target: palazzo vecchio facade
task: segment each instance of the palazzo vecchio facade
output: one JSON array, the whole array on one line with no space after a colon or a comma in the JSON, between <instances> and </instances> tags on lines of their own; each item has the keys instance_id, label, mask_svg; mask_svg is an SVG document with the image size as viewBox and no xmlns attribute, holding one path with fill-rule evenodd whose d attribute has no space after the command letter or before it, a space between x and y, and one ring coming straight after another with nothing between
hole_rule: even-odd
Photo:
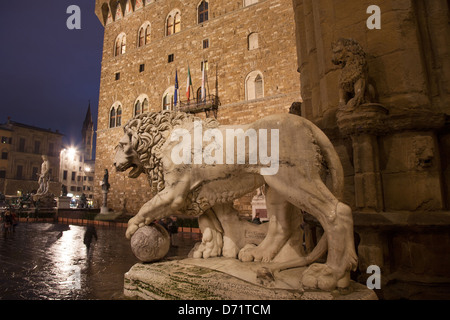
<instances>
[{"instance_id":1,"label":"palazzo vecchio facade","mask_svg":"<svg viewBox=\"0 0 450 320\"><path fill-rule=\"evenodd\" d=\"M144 203L151 198L149 185L144 175L135 180L129 179L125 173L116 173L113 167L114 149L123 134L122 126L137 114L150 111L175 110L194 112L200 117L216 117L221 124L232 124L249 123L270 114L287 113L293 102L301 101L300 90L300 75L298 71L294 13L292 0L207 0L97 0L95 11L105 29L100 91L99 99L95 180L102 181L105 168L109 170L110 191L108 197L108 206L114 210L135 214ZM243 212L251 212L250 195L245 200L236 202L237 208ZM96 182L95 191L96 206L100 206L102 197L100 184ZM191 76L192 84L189 99L186 94L189 72ZM177 99L174 99L176 77L178 81ZM200 94L204 77L204 96Z\"/></svg>"}]
</instances>

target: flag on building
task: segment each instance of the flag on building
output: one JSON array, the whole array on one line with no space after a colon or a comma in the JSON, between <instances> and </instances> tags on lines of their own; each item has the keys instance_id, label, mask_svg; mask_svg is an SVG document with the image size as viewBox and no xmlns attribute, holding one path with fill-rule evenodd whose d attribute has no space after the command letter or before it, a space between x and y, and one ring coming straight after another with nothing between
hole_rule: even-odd
<instances>
[{"instance_id":1,"label":"flag on building","mask_svg":"<svg viewBox=\"0 0 450 320\"><path fill-rule=\"evenodd\" d=\"M192 87L192 82L190 70L189 65L188 67L188 75L186 89L186 94L188 104L190 100L190 98Z\"/></svg>"},{"instance_id":2,"label":"flag on building","mask_svg":"<svg viewBox=\"0 0 450 320\"><path fill-rule=\"evenodd\" d=\"M178 88L179 90L178 79L177 71L176 69L175 84L174 101L174 107L178 106L177 105L178 99Z\"/></svg>"},{"instance_id":3,"label":"flag on building","mask_svg":"<svg viewBox=\"0 0 450 320\"><path fill-rule=\"evenodd\" d=\"M207 62L203 61L202 66L202 78L201 95L201 99L202 101L206 101L206 88L205 84L206 80L206 63Z\"/></svg>"}]
</instances>

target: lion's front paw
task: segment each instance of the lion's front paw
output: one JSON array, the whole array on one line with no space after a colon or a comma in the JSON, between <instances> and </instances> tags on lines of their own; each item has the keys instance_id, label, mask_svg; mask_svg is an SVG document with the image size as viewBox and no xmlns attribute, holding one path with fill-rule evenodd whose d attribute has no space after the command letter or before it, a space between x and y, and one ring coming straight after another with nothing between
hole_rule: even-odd
<instances>
[{"instance_id":1,"label":"lion's front paw","mask_svg":"<svg viewBox=\"0 0 450 320\"><path fill-rule=\"evenodd\" d=\"M144 219L140 219L138 216L134 216L136 217L131 218L128 223L128 227L126 231L126 237L127 239L131 239L131 238L136 231L141 227L145 225L145 221Z\"/></svg>"},{"instance_id":2,"label":"lion's front paw","mask_svg":"<svg viewBox=\"0 0 450 320\"><path fill-rule=\"evenodd\" d=\"M326 264L316 264L311 265L303 274L302 281L302 286L310 288L317 288L326 291L330 291L334 290L337 286L342 287L348 286L349 282L349 275L350 274L346 273L342 276L338 275L335 271Z\"/></svg>"},{"instance_id":3,"label":"lion's front paw","mask_svg":"<svg viewBox=\"0 0 450 320\"><path fill-rule=\"evenodd\" d=\"M203 233L202 243L197 247L193 253L193 258L202 258L207 259L207 258L220 256L222 252L223 242L221 233L217 231L210 228L206 228Z\"/></svg>"}]
</instances>

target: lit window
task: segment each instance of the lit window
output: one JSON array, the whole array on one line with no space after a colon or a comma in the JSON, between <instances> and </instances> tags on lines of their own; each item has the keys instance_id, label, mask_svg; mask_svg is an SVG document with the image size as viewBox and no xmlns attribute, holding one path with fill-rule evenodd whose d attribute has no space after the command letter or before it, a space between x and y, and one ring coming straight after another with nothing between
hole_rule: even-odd
<instances>
[{"instance_id":1,"label":"lit window","mask_svg":"<svg viewBox=\"0 0 450 320\"><path fill-rule=\"evenodd\" d=\"M206 21L208 21L209 17L208 9L209 5L207 1L202 1L199 6L198 9L198 23L202 23Z\"/></svg>"},{"instance_id":2,"label":"lit window","mask_svg":"<svg viewBox=\"0 0 450 320\"><path fill-rule=\"evenodd\" d=\"M118 56L126 53L126 37L125 33L121 33L116 39L114 52L114 56Z\"/></svg>"},{"instance_id":3,"label":"lit window","mask_svg":"<svg viewBox=\"0 0 450 320\"><path fill-rule=\"evenodd\" d=\"M177 33L181 31L181 15L179 11L175 10L169 14L166 24L166 35L168 36Z\"/></svg>"},{"instance_id":4,"label":"lit window","mask_svg":"<svg viewBox=\"0 0 450 320\"><path fill-rule=\"evenodd\" d=\"M150 43L150 32L151 30L149 22L147 22L143 24L139 30L139 35L138 33L139 38L138 43L138 47L141 47L145 45Z\"/></svg>"}]
</instances>

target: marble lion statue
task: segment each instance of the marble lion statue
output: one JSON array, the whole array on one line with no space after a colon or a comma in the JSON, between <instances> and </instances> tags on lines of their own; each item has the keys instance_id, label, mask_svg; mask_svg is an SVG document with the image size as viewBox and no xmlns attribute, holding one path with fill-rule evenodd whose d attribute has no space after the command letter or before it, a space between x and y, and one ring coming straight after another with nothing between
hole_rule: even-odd
<instances>
[{"instance_id":1,"label":"marble lion statue","mask_svg":"<svg viewBox=\"0 0 450 320\"><path fill-rule=\"evenodd\" d=\"M342 69L339 80L339 101L340 107L349 110L353 110L362 104L367 103L374 102L375 98L375 91L374 87L369 81L366 55L359 43L352 39L347 39L343 38L332 44L332 48L333 56L332 60L333 64L340 66Z\"/></svg>"},{"instance_id":2,"label":"marble lion statue","mask_svg":"<svg viewBox=\"0 0 450 320\"><path fill-rule=\"evenodd\" d=\"M233 126L222 126L214 119L203 120L186 113L164 111L142 114L129 121L124 128L125 133L117 146L114 165L119 172L124 172L131 168L128 174L129 178L136 178L141 174L146 174L155 194L129 222L125 237L130 238L140 228L162 218L181 212L199 217L203 233L203 242L193 257L204 258L223 255L238 257L243 261L261 261L270 264L300 226L296 221L301 210L317 218L324 230L324 235L317 246L308 257L279 260L271 270L308 265L323 253L328 252L326 264L311 264L303 274L302 282L305 287L333 290L337 287L347 287L350 282L350 271L356 267L357 259L354 246L352 213L350 207L340 201L343 190L343 169L337 154L331 143L324 133L309 121L296 115L282 114L265 117L249 125ZM252 192L262 185L266 185L266 206L270 218L264 238L257 246L241 248L238 237L226 224L227 219L235 219L235 210L231 209L234 200ZM330 190L323 181L325 174L332 177ZM244 145L234 144L238 137L244 137ZM252 138L256 135L258 143L252 145ZM273 157L268 161L269 151Z\"/></svg>"}]
</instances>

